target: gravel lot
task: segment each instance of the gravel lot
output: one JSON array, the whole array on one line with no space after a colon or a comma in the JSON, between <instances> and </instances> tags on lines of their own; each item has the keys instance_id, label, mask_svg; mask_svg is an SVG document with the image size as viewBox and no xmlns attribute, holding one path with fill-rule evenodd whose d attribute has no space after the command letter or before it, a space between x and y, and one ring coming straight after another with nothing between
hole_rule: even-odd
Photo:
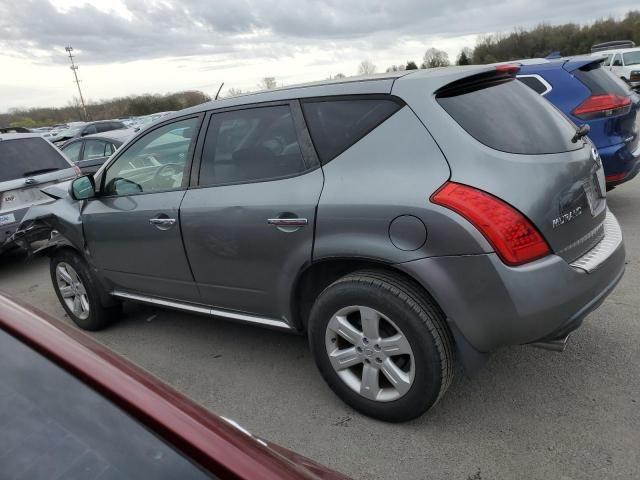
<instances>
[{"instance_id":1,"label":"gravel lot","mask_svg":"<svg viewBox=\"0 0 640 480\"><path fill-rule=\"evenodd\" d=\"M133 305L127 306L125 318L106 331L93 336L216 413L232 417L254 433L302 453L358 479L579 479L640 478L640 325L638 321L640 273L640 179L611 191L608 203L623 225L629 261L625 278L600 309L591 314L581 329L574 333L565 352L560 354L523 346L498 351L479 374L471 379L460 375L441 402L429 414L407 424L385 424L361 416L342 404L321 380L302 337L212 319ZM65 318L51 287L46 258L0 258L0 289L26 301L55 316Z\"/></svg>"}]
</instances>

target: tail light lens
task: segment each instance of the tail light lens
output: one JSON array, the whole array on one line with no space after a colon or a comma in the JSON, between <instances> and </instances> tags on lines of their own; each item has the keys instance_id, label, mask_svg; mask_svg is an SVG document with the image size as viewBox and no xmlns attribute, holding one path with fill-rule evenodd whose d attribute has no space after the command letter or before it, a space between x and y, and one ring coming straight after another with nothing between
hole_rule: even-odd
<instances>
[{"instance_id":1,"label":"tail light lens","mask_svg":"<svg viewBox=\"0 0 640 480\"><path fill-rule=\"evenodd\" d=\"M76 165L75 164L73 168L76 175L77 176L82 176L82 172L80 168Z\"/></svg>"},{"instance_id":2,"label":"tail light lens","mask_svg":"<svg viewBox=\"0 0 640 480\"><path fill-rule=\"evenodd\" d=\"M623 172L623 173L612 174L605 177L606 182L609 183L614 182L618 182L624 180L628 174Z\"/></svg>"},{"instance_id":3,"label":"tail light lens","mask_svg":"<svg viewBox=\"0 0 640 480\"><path fill-rule=\"evenodd\" d=\"M640 71L632 71L630 74L630 81L636 82L634 81L640 81Z\"/></svg>"},{"instance_id":4,"label":"tail light lens","mask_svg":"<svg viewBox=\"0 0 640 480\"><path fill-rule=\"evenodd\" d=\"M493 247L504 263L513 266L524 264L543 257L551 253L550 247L542 236L526 217L505 202L490 194L472 187L452 182L447 182L436 192L430 197L432 202L452 210L461 215L476 227L485 237Z\"/></svg>"},{"instance_id":5,"label":"tail light lens","mask_svg":"<svg viewBox=\"0 0 640 480\"><path fill-rule=\"evenodd\" d=\"M590 97L573 110L572 114L577 117L586 120L612 116L629 112L631 108L631 98L610 94L605 95L595 95Z\"/></svg>"},{"instance_id":6,"label":"tail light lens","mask_svg":"<svg viewBox=\"0 0 640 480\"><path fill-rule=\"evenodd\" d=\"M500 73L504 73L508 74L513 75L517 74L520 70L520 65L516 64L503 64L495 66L496 72Z\"/></svg>"}]
</instances>

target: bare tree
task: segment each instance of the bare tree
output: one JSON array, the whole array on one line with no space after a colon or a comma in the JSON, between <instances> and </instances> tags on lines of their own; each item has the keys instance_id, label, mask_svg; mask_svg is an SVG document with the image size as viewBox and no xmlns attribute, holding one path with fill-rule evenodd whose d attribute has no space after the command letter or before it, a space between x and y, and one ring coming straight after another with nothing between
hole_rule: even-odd
<instances>
[{"instance_id":1,"label":"bare tree","mask_svg":"<svg viewBox=\"0 0 640 480\"><path fill-rule=\"evenodd\" d=\"M277 85L275 77L264 77L258 85L258 88L268 90L273 89L277 87Z\"/></svg>"},{"instance_id":2,"label":"bare tree","mask_svg":"<svg viewBox=\"0 0 640 480\"><path fill-rule=\"evenodd\" d=\"M338 73L332 76L331 74L327 79L329 80L340 79L346 78L346 75L342 73Z\"/></svg>"},{"instance_id":3,"label":"bare tree","mask_svg":"<svg viewBox=\"0 0 640 480\"><path fill-rule=\"evenodd\" d=\"M450 65L448 55L445 51L434 48L430 48L424 53L422 68L430 68L445 67Z\"/></svg>"},{"instance_id":4,"label":"bare tree","mask_svg":"<svg viewBox=\"0 0 640 480\"><path fill-rule=\"evenodd\" d=\"M370 60L366 59L359 64L358 69L358 75L370 75L376 72L376 67Z\"/></svg>"},{"instance_id":5,"label":"bare tree","mask_svg":"<svg viewBox=\"0 0 640 480\"><path fill-rule=\"evenodd\" d=\"M228 98L234 97L240 95L244 93L241 89L232 87L227 90L225 97Z\"/></svg>"},{"instance_id":6,"label":"bare tree","mask_svg":"<svg viewBox=\"0 0 640 480\"><path fill-rule=\"evenodd\" d=\"M385 70L388 72L393 72L404 71L406 68L407 67L403 64L399 65L393 65Z\"/></svg>"}]
</instances>

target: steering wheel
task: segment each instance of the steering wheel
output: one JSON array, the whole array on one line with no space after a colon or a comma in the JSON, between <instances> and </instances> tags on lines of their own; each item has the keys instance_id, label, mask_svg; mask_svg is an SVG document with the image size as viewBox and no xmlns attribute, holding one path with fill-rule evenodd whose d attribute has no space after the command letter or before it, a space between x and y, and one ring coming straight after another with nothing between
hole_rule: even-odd
<instances>
[{"instance_id":1,"label":"steering wheel","mask_svg":"<svg viewBox=\"0 0 640 480\"><path fill-rule=\"evenodd\" d=\"M153 180L153 184L159 189L163 189L170 188L174 187L175 176L183 173L184 166L179 164L172 163L166 164L157 169L154 175Z\"/></svg>"}]
</instances>

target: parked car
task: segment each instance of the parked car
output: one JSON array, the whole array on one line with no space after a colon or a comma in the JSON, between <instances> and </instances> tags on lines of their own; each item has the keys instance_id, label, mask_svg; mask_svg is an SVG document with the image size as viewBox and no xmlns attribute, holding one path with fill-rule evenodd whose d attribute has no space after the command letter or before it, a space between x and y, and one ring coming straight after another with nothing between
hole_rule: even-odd
<instances>
[{"instance_id":1,"label":"parked car","mask_svg":"<svg viewBox=\"0 0 640 480\"><path fill-rule=\"evenodd\" d=\"M127 128L123 122L117 121L99 121L95 122L89 122L71 126L67 129L58 132L56 136L52 136L49 140L57 146L62 146L70 140L92 134L101 133L118 129L123 129Z\"/></svg>"},{"instance_id":2,"label":"parked car","mask_svg":"<svg viewBox=\"0 0 640 480\"><path fill-rule=\"evenodd\" d=\"M74 329L23 304L0 294L0 411L2 478L95 479L232 479L347 480L344 476L279 446L255 437L231 420L213 415L141 369Z\"/></svg>"},{"instance_id":3,"label":"parked car","mask_svg":"<svg viewBox=\"0 0 640 480\"><path fill-rule=\"evenodd\" d=\"M32 133L32 131L26 128L22 127L3 127L5 128L0 128L0 134L19 133Z\"/></svg>"},{"instance_id":4,"label":"parked car","mask_svg":"<svg viewBox=\"0 0 640 480\"><path fill-rule=\"evenodd\" d=\"M599 57L606 57L603 64L605 68L609 70L617 77L621 79L633 89L640 92L640 46L633 48L617 48L606 50L599 50L592 54L592 56Z\"/></svg>"},{"instance_id":5,"label":"parked car","mask_svg":"<svg viewBox=\"0 0 640 480\"><path fill-rule=\"evenodd\" d=\"M19 133L15 134L0 134L0 252L14 245L6 241L15 231L25 214L31 206L45 202L52 199L41 192L41 188L75 177L80 173L56 148L37 134Z\"/></svg>"},{"instance_id":6,"label":"parked car","mask_svg":"<svg viewBox=\"0 0 640 480\"><path fill-rule=\"evenodd\" d=\"M404 421L422 414L442 397L452 381L456 356L469 371L479 367L489 353L503 346L537 343L550 348L563 347L566 339L615 287L625 271L625 253L620 227L607 206L602 162L582 129L578 129L547 101L515 79L518 66L473 66L398 72L281 89L216 101L188 109L143 131L114 154L93 177L78 178L68 187L49 188L46 193L61 199L43 209L34 208L22 226L35 237L51 230L58 232L48 245L54 289L70 318L84 330L103 329L116 319L120 301L128 300L306 334L320 372L337 395L359 412L388 421ZM161 157L160 165L135 166L138 159Z\"/></svg>"},{"instance_id":7,"label":"parked car","mask_svg":"<svg viewBox=\"0 0 640 480\"><path fill-rule=\"evenodd\" d=\"M99 134L92 134L69 141L62 146L61 149L68 159L78 166L83 174L94 174L99 168L107 159L111 155L124 143L136 134L133 129L118 129Z\"/></svg>"},{"instance_id":8,"label":"parked car","mask_svg":"<svg viewBox=\"0 0 640 480\"><path fill-rule=\"evenodd\" d=\"M518 75L519 80L547 99L578 125L585 124L590 128L589 137L595 145L604 165L607 187L612 188L635 177L640 169L640 98L601 66L602 59L590 57L573 57L554 59L532 59L519 61L521 69Z\"/></svg>"}]
</instances>

